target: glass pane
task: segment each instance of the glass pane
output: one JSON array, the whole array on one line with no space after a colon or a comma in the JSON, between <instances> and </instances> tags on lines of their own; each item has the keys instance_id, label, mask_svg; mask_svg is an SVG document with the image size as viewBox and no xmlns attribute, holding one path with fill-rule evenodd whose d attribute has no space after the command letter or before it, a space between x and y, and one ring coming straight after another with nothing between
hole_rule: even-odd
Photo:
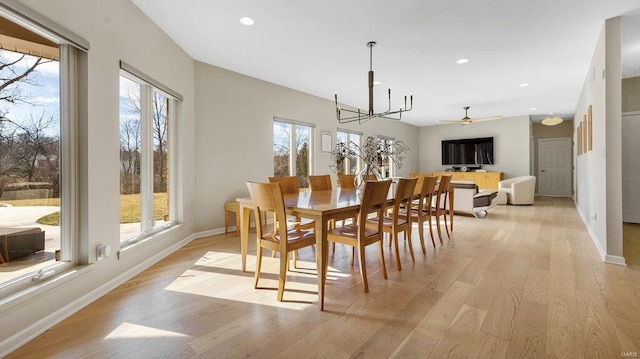
<instances>
[{"instance_id":1,"label":"glass pane","mask_svg":"<svg viewBox=\"0 0 640 359\"><path fill-rule=\"evenodd\" d=\"M310 140L311 128L306 126L301 126L297 125L295 130L296 136L296 176L298 177L300 188L309 188L308 181L310 158Z\"/></svg>"},{"instance_id":2,"label":"glass pane","mask_svg":"<svg viewBox=\"0 0 640 359\"><path fill-rule=\"evenodd\" d=\"M168 147L168 113L169 99L160 93L154 92L153 97L153 175L154 180L153 189L153 214L155 221L155 226L158 226L169 220L168 193L168 180L169 176L168 159L169 154Z\"/></svg>"},{"instance_id":3,"label":"glass pane","mask_svg":"<svg viewBox=\"0 0 640 359\"><path fill-rule=\"evenodd\" d=\"M360 168L359 158L357 156L353 155L354 156L349 156L349 173L353 173L354 174L358 172ZM356 134L349 134L350 145L353 146L355 145L360 146L361 144L361 136Z\"/></svg>"},{"instance_id":4,"label":"glass pane","mask_svg":"<svg viewBox=\"0 0 640 359\"><path fill-rule=\"evenodd\" d=\"M274 122L273 144L274 148L274 177L279 177L290 176L290 149L291 127L288 123Z\"/></svg>"},{"instance_id":5,"label":"glass pane","mask_svg":"<svg viewBox=\"0 0 640 359\"><path fill-rule=\"evenodd\" d=\"M344 160L340 161L336 164L336 170L337 174L344 174L348 164L350 159L346 158ZM336 139L337 137L337 143L348 143L348 135L347 133L338 131L337 134Z\"/></svg>"},{"instance_id":6,"label":"glass pane","mask_svg":"<svg viewBox=\"0 0 640 359\"><path fill-rule=\"evenodd\" d=\"M0 243L1 266L0 273L0 283L34 271L53 263L61 248L60 241L60 190L61 186L60 163L61 130L60 121L59 65L58 61L0 49L0 235L3 239Z\"/></svg>"},{"instance_id":7,"label":"glass pane","mask_svg":"<svg viewBox=\"0 0 640 359\"><path fill-rule=\"evenodd\" d=\"M132 237L140 233L141 209L141 182L142 138L140 116L140 85L121 75L119 100L120 104L120 225L120 238L124 239Z\"/></svg>"}]
</instances>

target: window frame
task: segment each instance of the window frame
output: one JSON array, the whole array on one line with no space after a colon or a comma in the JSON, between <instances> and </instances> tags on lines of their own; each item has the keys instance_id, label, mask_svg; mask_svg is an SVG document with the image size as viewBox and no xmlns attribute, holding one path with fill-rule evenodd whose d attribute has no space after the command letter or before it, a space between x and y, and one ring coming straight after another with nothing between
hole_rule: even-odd
<instances>
[{"instance_id":1,"label":"window frame","mask_svg":"<svg viewBox=\"0 0 640 359\"><path fill-rule=\"evenodd\" d=\"M315 159L314 161L315 145L314 137L315 135L315 124L304 122L280 118L274 117L272 128L277 123L286 124L289 126L291 134L289 140L289 176L297 176L297 166L294 153L297 153L296 131L296 126L309 127L309 166L308 164L309 172L306 176L315 174ZM274 145L273 130L272 132L272 149ZM296 149L293 153L291 149Z\"/></svg>"},{"instance_id":2,"label":"window frame","mask_svg":"<svg viewBox=\"0 0 640 359\"><path fill-rule=\"evenodd\" d=\"M380 175L384 178L391 178L395 176L396 174L396 167L392 157L388 157L387 162L388 171L387 173L384 169L384 165L381 169L381 171ZM390 147L393 151L394 146L392 145L394 144L396 140L394 137L390 137L382 135L377 135L375 136L377 141L391 141L390 146Z\"/></svg>"},{"instance_id":3,"label":"window frame","mask_svg":"<svg viewBox=\"0 0 640 359\"><path fill-rule=\"evenodd\" d=\"M141 209L140 230L136 234L120 237L120 243L121 249L152 237L162 231L180 225L177 216L179 211L178 204L178 189L179 173L176 169L178 156L177 133L180 109L183 98L178 92L174 91L123 61L120 61L120 76L124 77L140 86L140 93L141 111L140 115L141 135L141 177L140 182ZM168 109L167 113L168 123L167 136L168 162L168 210L169 220L161 225L156 225L153 216L154 175L153 164L153 100L154 92L161 94L168 100Z\"/></svg>"},{"instance_id":4,"label":"window frame","mask_svg":"<svg viewBox=\"0 0 640 359\"><path fill-rule=\"evenodd\" d=\"M337 128L336 133L336 143L341 142L338 139L338 134L342 133L346 134L347 142L346 144L348 145L352 142L351 137L352 135L360 137L356 145L361 148L364 135L364 133L358 131L350 130L339 128ZM347 156L343 161L342 169L343 173L347 174L351 174L350 170L351 166L351 158ZM362 159L359 157L357 157L356 162L355 172L352 174L357 174L362 168Z\"/></svg>"},{"instance_id":5,"label":"window frame","mask_svg":"<svg viewBox=\"0 0 640 359\"><path fill-rule=\"evenodd\" d=\"M83 107L87 100L87 92L81 81L87 78L87 70L81 59L82 53L89 50L89 42L18 2L0 2L0 16L58 44L59 54L59 82L60 122L59 126L60 140L60 162L59 166L60 186L60 256L59 260L38 270L31 271L21 276L0 283L0 299L9 298L13 295L36 288L43 281L66 272L80 264L88 262L88 258L80 253L82 241L80 234L81 221L79 187L79 168L81 143L79 135L82 125L80 120Z\"/></svg>"}]
</instances>

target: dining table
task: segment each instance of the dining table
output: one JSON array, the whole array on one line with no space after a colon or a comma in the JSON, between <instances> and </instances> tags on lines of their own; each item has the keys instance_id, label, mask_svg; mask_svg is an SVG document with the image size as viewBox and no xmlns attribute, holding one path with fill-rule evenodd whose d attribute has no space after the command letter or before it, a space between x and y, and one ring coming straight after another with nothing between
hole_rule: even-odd
<instances>
[{"instance_id":1,"label":"dining table","mask_svg":"<svg viewBox=\"0 0 640 359\"><path fill-rule=\"evenodd\" d=\"M301 191L297 193L283 194L284 202L287 215L313 220L315 224L314 229L316 237L316 258L319 304L319 309L324 311L324 297L328 259L328 247L327 236L330 220L339 221L356 217L359 211L361 202L361 192L352 188L336 188L331 190L311 191ZM242 271L246 273L246 262L247 258L250 226L250 214L255 208L249 196L236 198L240 205L240 229ZM393 205L395 187L392 183L387 199L389 206ZM450 191L449 206L453 206L453 191ZM451 224L453 223L453 210L450 210Z\"/></svg>"},{"instance_id":2,"label":"dining table","mask_svg":"<svg viewBox=\"0 0 640 359\"><path fill-rule=\"evenodd\" d=\"M304 191L283 195L287 215L309 219L315 221L316 249L316 257L319 304L319 309L324 310L324 293L328 255L327 234L330 220L341 220L353 218L357 215L361 204L360 192L354 189L347 189L337 188L332 190L312 191ZM240 212L242 271L246 273L246 260L248 249L250 222L250 214L254 207L250 197L241 197L236 199L240 204ZM389 190L388 200L391 205L393 199L393 191Z\"/></svg>"}]
</instances>

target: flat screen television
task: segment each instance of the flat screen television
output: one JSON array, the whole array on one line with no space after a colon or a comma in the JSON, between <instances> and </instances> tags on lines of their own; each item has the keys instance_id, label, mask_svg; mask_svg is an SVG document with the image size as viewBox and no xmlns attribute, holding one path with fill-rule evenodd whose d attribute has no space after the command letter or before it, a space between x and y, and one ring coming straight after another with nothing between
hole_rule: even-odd
<instances>
[{"instance_id":1,"label":"flat screen television","mask_svg":"<svg viewBox=\"0 0 640 359\"><path fill-rule=\"evenodd\" d=\"M465 139L447 140L442 140L442 165L476 166L494 164L493 137L486 137L482 138Z\"/></svg>"}]
</instances>

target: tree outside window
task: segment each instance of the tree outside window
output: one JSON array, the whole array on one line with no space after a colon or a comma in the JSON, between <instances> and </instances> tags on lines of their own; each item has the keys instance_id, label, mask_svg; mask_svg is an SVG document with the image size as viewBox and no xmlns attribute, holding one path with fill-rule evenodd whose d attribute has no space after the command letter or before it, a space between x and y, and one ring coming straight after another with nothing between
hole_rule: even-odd
<instances>
[{"instance_id":1,"label":"tree outside window","mask_svg":"<svg viewBox=\"0 0 640 359\"><path fill-rule=\"evenodd\" d=\"M274 177L297 176L299 181L299 185L302 189L308 187L308 177L310 173L311 165L311 151L313 127L296 123L292 123L275 120L273 128L274 173ZM292 156L292 149L295 149L295 154Z\"/></svg>"}]
</instances>

